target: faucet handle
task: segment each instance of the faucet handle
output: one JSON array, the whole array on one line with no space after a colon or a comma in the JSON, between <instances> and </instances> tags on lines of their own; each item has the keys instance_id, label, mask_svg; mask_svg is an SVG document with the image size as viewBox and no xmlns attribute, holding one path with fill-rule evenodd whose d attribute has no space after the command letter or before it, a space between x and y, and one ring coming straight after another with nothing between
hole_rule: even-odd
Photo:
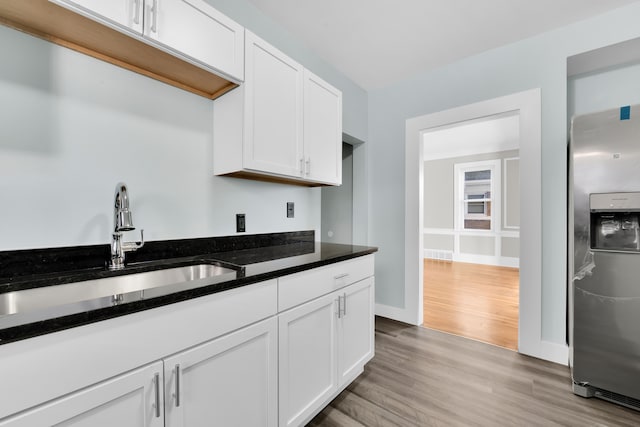
<instances>
[{"instance_id":1,"label":"faucet handle","mask_svg":"<svg viewBox=\"0 0 640 427\"><path fill-rule=\"evenodd\" d=\"M144 246L144 230L142 229L140 229L140 235L141 239L139 243L135 243L136 247L136 249L138 249Z\"/></svg>"},{"instance_id":2,"label":"faucet handle","mask_svg":"<svg viewBox=\"0 0 640 427\"><path fill-rule=\"evenodd\" d=\"M142 228L140 231L141 238L141 242L125 242L121 243L122 250L126 252L132 251L136 251L138 249L143 247L145 242L144 241L144 231Z\"/></svg>"}]
</instances>

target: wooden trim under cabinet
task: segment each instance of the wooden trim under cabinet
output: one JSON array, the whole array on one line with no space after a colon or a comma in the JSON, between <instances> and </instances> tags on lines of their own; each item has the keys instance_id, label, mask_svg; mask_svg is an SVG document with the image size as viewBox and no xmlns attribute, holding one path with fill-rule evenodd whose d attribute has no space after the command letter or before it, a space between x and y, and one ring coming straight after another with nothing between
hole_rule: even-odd
<instances>
[{"instance_id":1,"label":"wooden trim under cabinet","mask_svg":"<svg viewBox=\"0 0 640 427\"><path fill-rule=\"evenodd\" d=\"M306 187L317 187L328 186L331 184L327 184L299 179L280 176L269 175L260 172L242 171L238 171L225 174L221 174L217 176L223 176L268 182L296 185Z\"/></svg>"},{"instance_id":2,"label":"wooden trim under cabinet","mask_svg":"<svg viewBox=\"0 0 640 427\"><path fill-rule=\"evenodd\" d=\"M1 0L0 5L0 23L7 26L104 61L207 98L214 99L224 94L239 85L224 78L134 38L45 0Z\"/></svg>"}]
</instances>

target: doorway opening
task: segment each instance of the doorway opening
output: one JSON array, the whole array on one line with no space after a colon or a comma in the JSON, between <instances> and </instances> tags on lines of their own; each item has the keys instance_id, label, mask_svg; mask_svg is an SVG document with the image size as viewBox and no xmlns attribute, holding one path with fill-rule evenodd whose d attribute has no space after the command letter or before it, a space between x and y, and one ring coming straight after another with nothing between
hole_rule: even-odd
<instances>
[{"instance_id":1,"label":"doorway opening","mask_svg":"<svg viewBox=\"0 0 640 427\"><path fill-rule=\"evenodd\" d=\"M424 326L515 350L518 344L520 191L519 178L519 113L513 111L429 129L423 132L424 155L423 240L424 273L423 280Z\"/></svg>"},{"instance_id":2,"label":"doorway opening","mask_svg":"<svg viewBox=\"0 0 640 427\"><path fill-rule=\"evenodd\" d=\"M340 186L326 187L322 187L321 194L321 240L330 243L353 244L353 146L343 141L342 146L342 183Z\"/></svg>"},{"instance_id":3,"label":"doorway opening","mask_svg":"<svg viewBox=\"0 0 640 427\"><path fill-rule=\"evenodd\" d=\"M525 91L411 118L406 121L405 160L405 225L404 306L393 313L398 320L418 325L423 324L423 302L424 242L423 199L424 153L423 134L430 129L503 113L517 111L519 115L520 135L520 194L526 195L520 198L520 217L519 284L518 352L559 363L566 363L568 352L565 346L542 339L542 209L541 120L541 89L531 89Z\"/></svg>"},{"instance_id":4,"label":"doorway opening","mask_svg":"<svg viewBox=\"0 0 640 427\"><path fill-rule=\"evenodd\" d=\"M367 150L367 145L364 141L343 132L342 173L342 184L339 186L321 187L321 208L320 229L317 239L325 242L362 245L366 245L368 241L368 206L367 187L368 183L366 166Z\"/></svg>"}]
</instances>

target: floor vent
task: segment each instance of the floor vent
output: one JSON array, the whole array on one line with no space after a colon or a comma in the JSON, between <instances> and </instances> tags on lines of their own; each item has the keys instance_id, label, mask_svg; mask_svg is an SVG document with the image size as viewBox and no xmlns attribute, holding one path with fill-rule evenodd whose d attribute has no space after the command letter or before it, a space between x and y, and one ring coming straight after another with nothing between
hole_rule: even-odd
<instances>
[{"instance_id":1,"label":"floor vent","mask_svg":"<svg viewBox=\"0 0 640 427\"><path fill-rule=\"evenodd\" d=\"M635 410L640 411L640 400L609 391L601 389L595 388L594 396L604 400L619 404L624 406Z\"/></svg>"},{"instance_id":2,"label":"floor vent","mask_svg":"<svg viewBox=\"0 0 640 427\"><path fill-rule=\"evenodd\" d=\"M443 261L452 261L453 255L453 251L440 250L428 249L424 249L423 253L424 258Z\"/></svg>"}]
</instances>

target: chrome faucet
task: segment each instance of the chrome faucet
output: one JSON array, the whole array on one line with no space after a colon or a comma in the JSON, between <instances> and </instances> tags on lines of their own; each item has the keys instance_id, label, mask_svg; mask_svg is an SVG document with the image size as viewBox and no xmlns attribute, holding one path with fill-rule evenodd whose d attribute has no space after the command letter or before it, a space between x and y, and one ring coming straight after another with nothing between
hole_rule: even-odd
<instances>
[{"instance_id":1,"label":"chrome faucet","mask_svg":"<svg viewBox=\"0 0 640 427\"><path fill-rule=\"evenodd\" d=\"M112 234L111 249L111 257L108 266L109 270L116 270L124 268L125 264L125 253L135 251L144 245L144 240L143 229L140 230L141 240L139 243L133 242L122 242L123 231L130 231L136 229L133 225L131 212L129 209L129 200L127 188L125 183L121 182L117 184L115 191L114 216L114 230Z\"/></svg>"}]
</instances>

